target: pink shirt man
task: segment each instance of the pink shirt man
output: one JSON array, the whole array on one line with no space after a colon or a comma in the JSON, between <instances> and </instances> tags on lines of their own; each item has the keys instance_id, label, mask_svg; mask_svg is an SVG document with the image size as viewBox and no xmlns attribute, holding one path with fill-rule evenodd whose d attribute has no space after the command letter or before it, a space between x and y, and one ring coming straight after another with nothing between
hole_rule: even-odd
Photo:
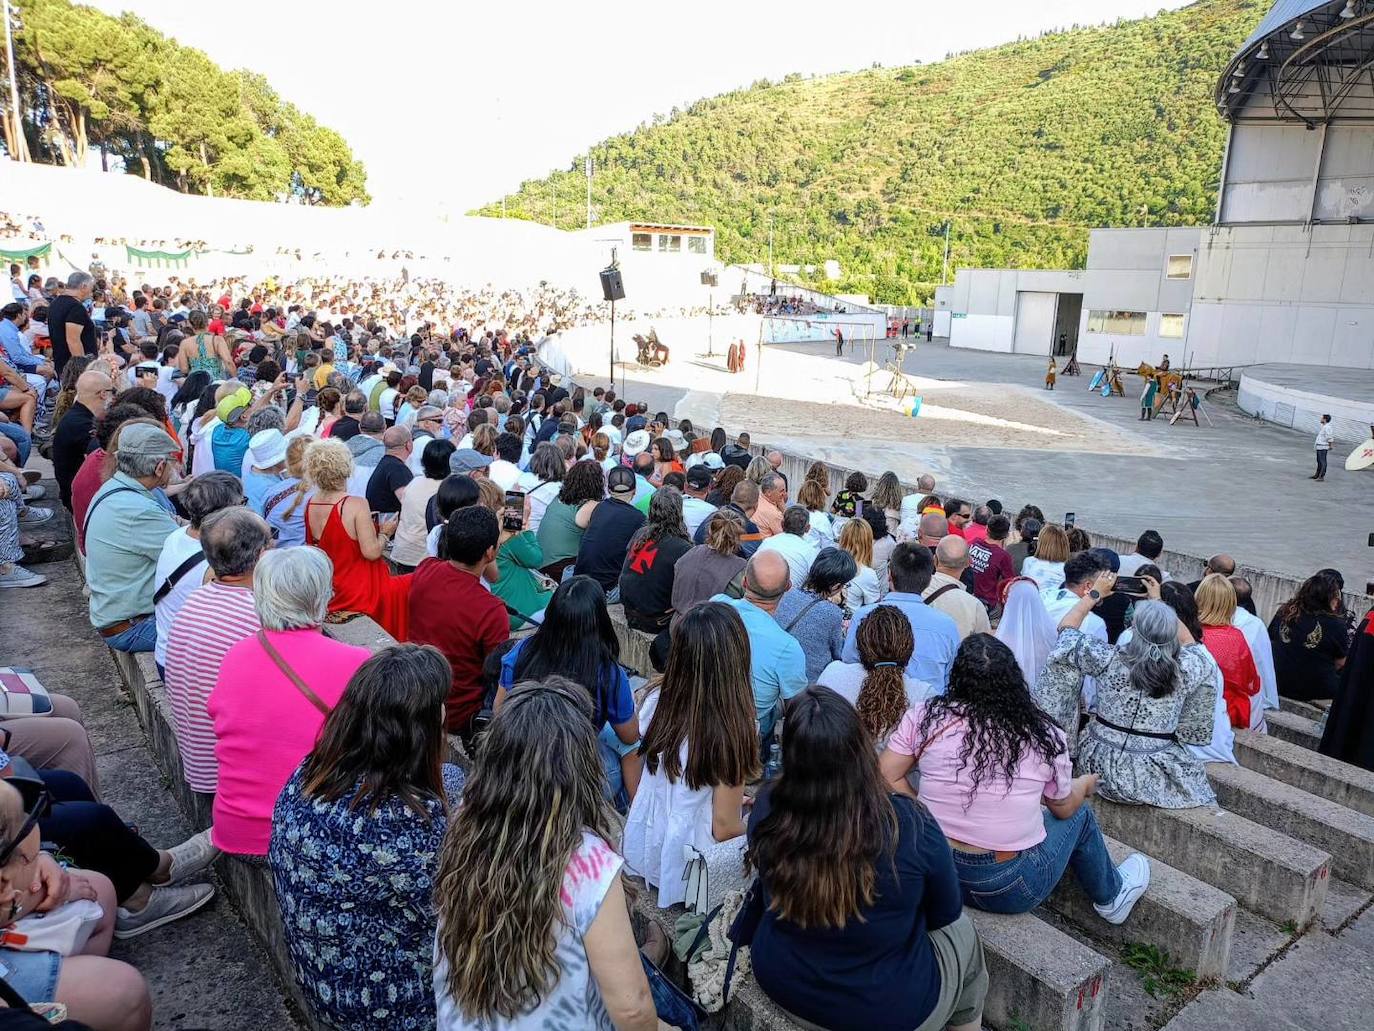
<instances>
[{"instance_id":1,"label":"pink shirt man","mask_svg":"<svg viewBox=\"0 0 1374 1031\"><path fill-rule=\"evenodd\" d=\"M1062 748L1051 763L1032 753L1023 755L1010 785L999 776L989 776L969 803L967 780L959 781L960 753L967 725L961 718L935 728L930 742L923 742L917 733L926 708L919 704L909 709L892 735L887 747L901 756L919 756L917 764L920 774L919 796L949 839L988 850L1011 852L1033 848L1045 839L1041 797L1058 800L1068 797L1071 790L1072 771L1065 738L1057 728L1053 731Z\"/></svg>"},{"instance_id":2,"label":"pink shirt man","mask_svg":"<svg viewBox=\"0 0 1374 1031\"><path fill-rule=\"evenodd\" d=\"M325 717L266 653L255 634L229 649L207 707L214 722L219 779L213 810L212 843L230 854L264 856L268 851L273 806L287 780L314 745ZM312 691L332 710L352 675L372 655L368 649L346 645L327 638L317 628L266 632L271 645Z\"/></svg>"}]
</instances>

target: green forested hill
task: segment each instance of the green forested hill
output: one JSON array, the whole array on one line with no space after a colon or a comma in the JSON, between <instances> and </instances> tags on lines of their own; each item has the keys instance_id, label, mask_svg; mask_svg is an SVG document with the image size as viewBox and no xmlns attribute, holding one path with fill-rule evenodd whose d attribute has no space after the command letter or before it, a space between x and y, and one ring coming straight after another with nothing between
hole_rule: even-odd
<instances>
[{"instance_id":1,"label":"green forested hill","mask_svg":"<svg viewBox=\"0 0 1374 1031\"><path fill-rule=\"evenodd\" d=\"M1066 267L1083 263L1089 226L1205 224L1212 216L1225 132L1211 100L1216 76L1268 7L1268 0L1203 0L1179 11L1103 27L1074 29L924 65L760 84L699 102L595 146L594 204L600 222L639 219L714 224L719 258L732 262L766 261L770 212L777 264L818 264L832 258L841 262L843 277L832 289L861 292L887 303L914 303L930 298L941 271L944 221L951 219L951 266ZM584 221L582 155L544 180L525 182L507 202L507 214L559 225L575 229ZM499 200L480 213L499 214Z\"/></svg>"}]
</instances>

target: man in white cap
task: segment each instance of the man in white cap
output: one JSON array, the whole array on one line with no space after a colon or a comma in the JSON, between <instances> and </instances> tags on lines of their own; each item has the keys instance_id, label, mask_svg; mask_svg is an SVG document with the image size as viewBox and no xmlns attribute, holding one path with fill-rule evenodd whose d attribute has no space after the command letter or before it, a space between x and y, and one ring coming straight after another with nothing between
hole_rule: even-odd
<instances>
[{"instance_id":1,"label":"man in white cap","mask_svg":"<svg viewBox=\"0 0 1374 1031\"><path fill-rule=\"evenodd\" d=\"M410 471L416 476L423 476L422 460L425 447L431 440L438 439L441 431L443 416L443 409L433 404L424 404L418 410L411 428L413 448L409 462Z\"/></svg>"},{"instance_id":2,"label":"man in white cap","mask_svg":"<svg viewBox=\"0 0 1374 1031\"><path fill-rule=\"evenodd\" d=\"M243 482L243 488L249 506L260 515L264 515L264 507L269 497L281 483L285 471L287 440L279 429L265 429L250 437L249 449L248 470Z\"/></svg>"},{"instance_id":3,"label":"man in white cap","mask_svg":"<svg viewBox=\"0 0 1374 1031\"><path fill-rule=\"evenodd\" d=\"M90 590L89 620L110 647L126 652L153 651L157 636L154 614L155 572L165 539L178 526L160 497L160 490L171 482L176 467L174 456L181 446L160 427L138 422L122 428L116 458L116 472L95 494L86 513L87 584Z\"/></svg>"}]
</instances>

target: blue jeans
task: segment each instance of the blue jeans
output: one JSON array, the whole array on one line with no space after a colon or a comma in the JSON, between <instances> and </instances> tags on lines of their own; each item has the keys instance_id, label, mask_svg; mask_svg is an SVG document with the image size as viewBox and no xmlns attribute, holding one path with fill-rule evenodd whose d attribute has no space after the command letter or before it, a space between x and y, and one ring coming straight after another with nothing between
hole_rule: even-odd
<instances>
[{"instance_id":1,"label":"blue jeans","mask_svg":"<svg viewBox=\"0 0 1374 1031\"><path fill-rule=\"evenodd\" d=\"M1122 887L1122 880L1111 859L1091 808L1086 802L1071 818L1060 820L1047 810L1042 810L1046 839L1010 861L996 862L992 854L971 854L954 849L953 854L966 904L985 911L1007 914L1026 913L1044 902L1057 886L1067 867L1071 867L1080 884L1094 903L1104 905L1115 899Z\"/></svg>"},{"instance_id":2,"label":"blue jeans","mask_svg":"<svg viewBox=\"0 0 1374 1031\"><path fill-rule=\"evenodd\" d=\"M104 639L105 643L113 649L128 653L149 652L154 651L157 637L156 621L153 616L149 616L118 634Z\"/></svg>"},{"instance_id":3,"label":"blue jeans","mask_svg":"<svg viewBox=\"0 0 1374 1031\"><path fill-rule=\"evenodd\" d=\"M607 797L619 812L624 813L628 811L629 797L624 781L621 759L638 748L638 744L626 745L622 742L610 724L604 724L598 736L598 749L607 783Z\"/></svg>"},{"instance_id":4,"label":"blue jeans","mask_svg":"<svg viewBox=\"0 0 1374 1031\"><path fill-rule=\"evenodd\" d=\"M14 443L18 451L17 460L17 465L22 468L27 462L31 452L32 442L30 435L19 424L12 422L0 423L0 435L7 437Z\"/></svg>"}]
</instances>

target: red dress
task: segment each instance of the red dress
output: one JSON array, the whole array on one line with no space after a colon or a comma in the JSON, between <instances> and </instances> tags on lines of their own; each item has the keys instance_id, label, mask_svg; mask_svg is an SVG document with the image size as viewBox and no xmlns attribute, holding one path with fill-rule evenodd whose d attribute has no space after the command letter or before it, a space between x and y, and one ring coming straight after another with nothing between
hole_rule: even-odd
<instances>
[{"instance_id":1,"label":"red dress","mask_svg":"<svg viewBox=\"0 0 1374 1031\"><path fill-rule=\"evenodd\" d=\"M409 597L412 575L392 576L384 559L368 560L362 556L359 543L348 535L340 515L345 498L331 506L322 534L316 539L306 518L306 543L322 548L333 564L334 592L328 607L330 612L356 612L369 616L398 641L407 641L409 625ZM308 505L324 504L311 500Z\"/></svg>"},{"instance_id":2,"label":"red dress","mask_svg":"<svg viewBox=\"0 0 1374 1031\"><path fill-rule=\"evenodd\" d=\"M1232 626L1203 626L1203 643L1220 668L1223 676L1224 695L1228 716L1233 727L1240 729L1249 729L1251 724L1251 698L1261 690L1261 683L1249 646L1242 631Z\"/></svg>"}]
</instances>

